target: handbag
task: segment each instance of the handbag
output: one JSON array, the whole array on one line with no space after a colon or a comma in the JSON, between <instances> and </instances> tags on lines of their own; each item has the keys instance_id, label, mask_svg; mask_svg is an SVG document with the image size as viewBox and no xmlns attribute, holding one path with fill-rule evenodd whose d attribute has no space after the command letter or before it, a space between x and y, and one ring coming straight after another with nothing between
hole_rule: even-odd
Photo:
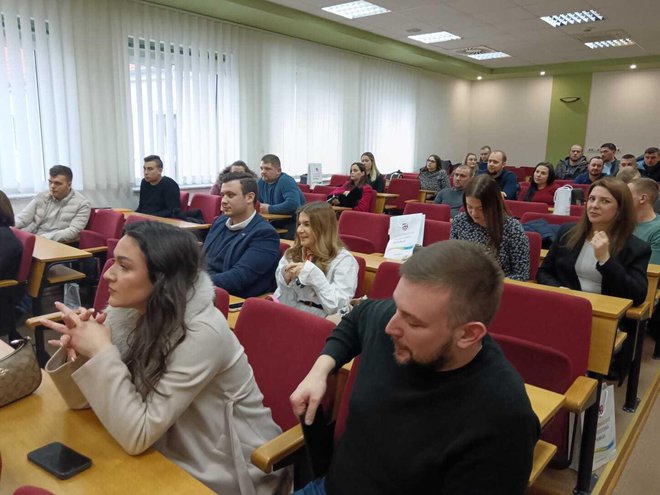
<instances>
[{"instance_id":1,"label":"handbag","mask_svg":"<svg viewBox=\"0 0 660 495\"><path fill-rule=\"evenodd\" d=\"M564 185L556 190L554 196L554 209L553 213L556 215L570 215L571 196L573 188L569 185Z\"/></svg>"},{"instance_id":2,"label":"handbag","mask_svg":"<svg viewBox=\"0 0 660 495\"><path fill-rule=\"evenodd\" d=\"M42 378L41 370L38 363L29 337L11 342L18 344L15 350L8 355L0 359L0 407L4 406L32 394L40 385Z\"/></svg>"}]
</instances>

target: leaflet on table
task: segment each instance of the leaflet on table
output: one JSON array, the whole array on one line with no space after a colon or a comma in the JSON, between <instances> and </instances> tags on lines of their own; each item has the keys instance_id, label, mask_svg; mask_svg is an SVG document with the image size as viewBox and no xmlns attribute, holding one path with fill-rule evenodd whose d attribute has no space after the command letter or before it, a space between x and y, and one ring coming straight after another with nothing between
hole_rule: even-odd
<instances>
[{"instance_id":1,"label":"leaflet on table","mask_svg":"<svg viewBox=\"0 0 660 495\"><path fill-rule=\"evenodd\" d=\"M398 260L405 260L411 256L416 245L423 245L425 215L421 213L416 214L396 216L390 218L390 228L389 232L390 238L384 256L386 258Z\"/></svg>"}]
</instances>

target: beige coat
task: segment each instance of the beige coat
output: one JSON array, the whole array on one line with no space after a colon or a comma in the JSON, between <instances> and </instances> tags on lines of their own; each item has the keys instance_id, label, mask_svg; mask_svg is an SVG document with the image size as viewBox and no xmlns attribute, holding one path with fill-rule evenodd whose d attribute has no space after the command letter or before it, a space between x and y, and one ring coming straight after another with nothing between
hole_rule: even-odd
<instances>
[{"instance_id":1,"label":"beige coat","mask_svg":"<svg viewBox=\"0 0 660 495\"><path fill-rule=\"evenodd\" d=\"M254 448L280 433L263 401L243 348L228 327L226 320L213 305L213 287L207 274L201 273L186 309L185 320L188 329L185 339L169 355L166 371L156 387L163 395L152 393L143 401L121 356L126 347L126 337L135 327L137 314L134 310L108 307L107 326L111 328L114 346L88 360L79 359L72 363L65 363L64 353L58 351L48 363L46 368L68 405L75 409L90 405L107 430L129 454L138 454L153 446L168 458L215 491L224 495L262 495L274 493L280 479L280 474L266 475L250 463L250 455Z\"/></svg>"}]
</instances>

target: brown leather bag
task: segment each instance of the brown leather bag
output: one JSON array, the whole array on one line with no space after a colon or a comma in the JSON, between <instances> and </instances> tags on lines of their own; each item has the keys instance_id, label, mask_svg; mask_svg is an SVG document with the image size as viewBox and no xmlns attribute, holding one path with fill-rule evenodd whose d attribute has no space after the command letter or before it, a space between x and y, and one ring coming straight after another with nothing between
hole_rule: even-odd
<instances>
[{"instance_id":1,"label":"brown leather bag","mask_svg":"<svg viewBox=\"0 0 660 495\"><path fill-rule=\"evenodd\" d=\"M39 387L42 379L42 374L29 338L19 340L11 342L18 345L12 353L0 359L0 407L4 406L31 394Z\"/></svg>"}]
</instances>

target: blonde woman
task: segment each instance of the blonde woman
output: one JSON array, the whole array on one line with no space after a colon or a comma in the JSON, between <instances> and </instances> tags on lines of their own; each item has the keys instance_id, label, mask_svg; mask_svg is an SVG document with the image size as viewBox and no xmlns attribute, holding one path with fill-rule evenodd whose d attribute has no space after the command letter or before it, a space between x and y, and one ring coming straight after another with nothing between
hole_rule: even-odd
<instances>
[{"instance_id":1,"label":"blonde woman","mask_svg":"<svg viewBox=\"0 0 660 495\"><path fill-rule=\"evenodd\" d=\"M274 296L279 302L322 317L336 313L347 307L357 288L358 266L357 261L343 245L338 235L337 223L335 213L331 206L324 202L312 202L299 207L295 240L293 246L286 251L276 270L277 289Z\"/></svg>"},{"instance_id":2,"label":"blonde woman","mask_svg":"<svg viewBox=\"0 0 660 495\"><path fill-rule=\"evenodd\" d=\"M367 176L367 184L378 193L383 193L385 189L385 180L378 170L374 155L370 152L366 152L361 155L361 163L364 165Z\"/></svg>"}]
</instances>

